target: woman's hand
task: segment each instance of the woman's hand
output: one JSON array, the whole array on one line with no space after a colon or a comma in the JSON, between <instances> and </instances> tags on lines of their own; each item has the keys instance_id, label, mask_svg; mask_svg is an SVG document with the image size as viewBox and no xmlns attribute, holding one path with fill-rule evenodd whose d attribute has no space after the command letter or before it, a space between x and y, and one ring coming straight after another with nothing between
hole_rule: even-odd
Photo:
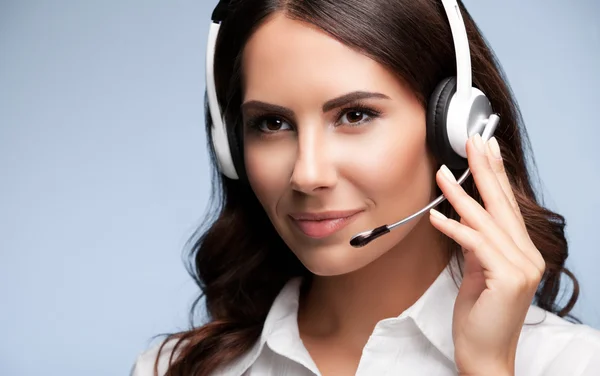
<instances>
[{"instance_id":1,"label":"woman's hand","mask_svg":"<svg viewBox=\"0 0 600 376\"><path fill-rule=\"evenodd\" d=\"M430 220L435 227L462 246L465 262L464 275L455 304L453 322L453 336L455 347L455 361L461 375L514 375L514 364L518 339L528 310L545 269L545 262L529 236L504 168L497 142L494 138L485 144L477 134L467 142L467 151L469 164L473 177L483 201L485 208L468 195L444 166L437 172L436 179L442 191L461 218L460 223L432 210Z\"/></svg>"}]
</instances>

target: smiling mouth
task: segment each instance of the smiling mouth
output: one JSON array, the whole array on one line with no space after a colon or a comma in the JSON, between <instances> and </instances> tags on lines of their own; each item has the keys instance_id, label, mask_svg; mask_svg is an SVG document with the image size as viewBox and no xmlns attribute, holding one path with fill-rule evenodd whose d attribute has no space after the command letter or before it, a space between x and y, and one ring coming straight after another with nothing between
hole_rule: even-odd
<instances>
[{"instance_id":1,"label":"smiling mouth","mask_svg":"<svg viewBox=\"0 0 600 376\"><path fill-rule=\"evenodd\" d=\"M319 239L327 237L342 229L357 217L362 211L353 211L351 212L334 212L314 214L304 213L290 215L291 220L302 233L310 238Z\"/></svg>"}]
</instances>

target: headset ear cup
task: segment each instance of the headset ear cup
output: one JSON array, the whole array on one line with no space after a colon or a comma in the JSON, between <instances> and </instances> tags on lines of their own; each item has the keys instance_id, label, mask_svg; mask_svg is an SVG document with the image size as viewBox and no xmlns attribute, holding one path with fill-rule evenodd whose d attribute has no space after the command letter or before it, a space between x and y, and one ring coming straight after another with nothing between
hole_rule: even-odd
<instances>
[{"instance_id":1,"label":"headset ear cup","mask_svg":"<svg viewBox=\"0 0 600 376\"><path fill-rule=\"evenodd\" d=\"M436 139L438 130L436 125L438 116L438 104L442 93L447 86L451 78L447 78L440 82L436 87L429 99L426 118L426 134L427 144L430 150L438 162L438 163L442 164L441 156L439 152L439 147Z\"/></svg>"},{"instance_id":2,"label":"headset ear cup","mask_svg":"<svg viewBox=\"0 0 600 376\"><path fill-rule=\"evenodd\" d=\"M451 169L466 169L468 166L468 161L456 153L451 146L448 136L447 129L447 118L450 101L456 90L457 86L455 77L449 77L440 82L430 97L428 105L426 122L427 134L427 143L439 164L444 164Z\"/></svg>"}]
</instances>

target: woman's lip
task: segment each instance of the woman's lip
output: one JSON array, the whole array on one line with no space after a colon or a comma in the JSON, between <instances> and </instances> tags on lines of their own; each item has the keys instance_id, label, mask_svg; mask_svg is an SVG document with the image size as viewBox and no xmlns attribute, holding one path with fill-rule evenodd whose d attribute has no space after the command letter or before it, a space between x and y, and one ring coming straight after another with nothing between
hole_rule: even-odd
<instances>
[{"instance_id":1,"label":"woman's lip","mask_svg":"<svg viewBox=\"0 0 600 376\"><path fill-rule=\"evenodd\" d=\"M351 212L346 212L347 216L330 217L327 219L313 220L315 219L297 219L291 216L292 221L306 236L317 239L325 238L340 230L349 224L362 211L355 211Z\"/></svg>"},{"instance_id":2,"label":"woman's lip","mask_svg":"<svg viewBox=\"0 0 600 376\"><path fill-rule=\"evenodd\" d=\"M295 220L320 221L318 220L335 219L346 218L358 213L363 210L347 210L345 211L331 211L316 213L303 212L295 213L290 214L290 218L291 217Z\"/></svg>"}]
</instances>

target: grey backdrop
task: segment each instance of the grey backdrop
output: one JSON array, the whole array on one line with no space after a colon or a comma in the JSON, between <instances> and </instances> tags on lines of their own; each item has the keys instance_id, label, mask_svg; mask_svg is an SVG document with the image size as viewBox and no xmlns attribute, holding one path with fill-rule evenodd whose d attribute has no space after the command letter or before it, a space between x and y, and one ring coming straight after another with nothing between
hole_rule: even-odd
<instances>
[{"instance_id":1,"label":"grey backdrop","mask_svg":"<svg viewBox=\"0 0 600 376\"><path fill-rule=\"evenodd\" d=\"M126 375L137 354L148 346L151 336L185 327L188 307L197 293L183 266L182 253L186 241L201 219L208 199L208 166L203 127L204 52L210 12L216 1L132 1L0 0L0 375ZM466 5L497 52L523 110L535 152L547 204L567 217L571 254L568 264L581 280L582 294L575 312L587 323L600 329L600 260L598 227L600 170L599 131L600 3L596 0L561 1L467 0Z\"/></svg>"}]
</instances>

